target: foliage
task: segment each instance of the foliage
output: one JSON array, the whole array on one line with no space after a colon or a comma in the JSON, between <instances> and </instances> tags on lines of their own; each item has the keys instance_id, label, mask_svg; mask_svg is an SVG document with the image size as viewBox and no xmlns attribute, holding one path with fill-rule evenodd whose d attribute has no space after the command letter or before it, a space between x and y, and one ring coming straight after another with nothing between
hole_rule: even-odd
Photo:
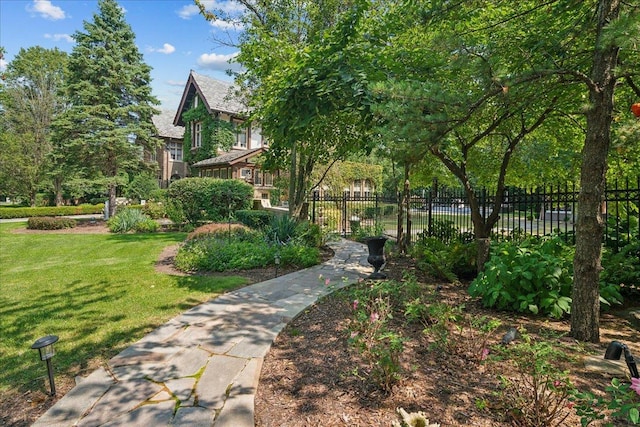
<instances>
[{"instance_id":1,"label":"foliage","mask_svg":"<svg viewBox=\"0 0 640 427\"><path fill-rule=\"evenodd\" d=\"M53 230L69 228L74 228L77 224L77 220L70 218L44 217L30 217L27 222L27 229L42 230Z\"/></svg>"},{"instance_id":2,"label":"foliage","mask_svg":"<svg viewBox=\"0 0 640 427\"><path fill-rule=\"evenodd\" d=\"M365 241L367 237L378 236L382 236L385 231L383 223L377 222L372 225L364 225L359 221L356 223L352 222L351 227L351 238L357 241Z\"/></svg>"},{"instance_id":3,"label":"foliage","mask_svg":"<svg viewBox=\"0 0 640 427\"><path fill-rule=\"evenodd\" d=\"M25 218L44 216L55 216L82 215L93 214L102 215L104 211L104 204L89 205L85 204L84 205L72 206L67 206L53 207L49 206L43 207L0 207L0 219Z\"/></svg>"},{"instance_id":4,"label":"foliage","mask_svg":"<svg viewBox=\"0 0 640 427\"><path fill-rule=\"evenodd\" d=\"M312 174L312 178L316 186L322 185L323 190L333 194L337 194L341 193L355 181L368 180L371 186L370 188L372 192L382 188L383 174L383 169L382 165L365 163L362 161L369 161L369 159L363 159L359 162L345 160L321 166Z\"/></svg>"},{"instance_id":5,"label":"foliage","mask_svg":"<svg viewBox=\"0 0 640 427\"><path fill-rule=\"evenodd\" d=\"M165 205L161 202L151 201L147 201L141 208L143 213L153 219L158 219L165 218L166 214Z\"/></svg>"},{"instance_id":6,"label":"foliage","mask_svg":"<svg viewBox=\"0 0 640 427\"><path fill-rule=\"evenodd\" d=\"M138 201L145 200L149 200L154 193L156 191L160 189L157 179L151 174L147 173L143 173L135 176L127 186L123 194L126 197Z\"/></svg>"},{"instance_id":7,"label":"foliage","mask_svg":"<svg viewBox=\"0 0 640 427\"><path fill-rule=\"evenodd\" d=\"M0 151L0 193L16 198L23 197L30 201L31 206L35 206L35 196L39 190L51 187L49 175L52 169L50 156L54 148L51 138L51 122L66 109L66 103L62 89L65 79L68 54L57 49L46 49L36 46L21 50L7 66L3 76L3 83L0 87L0 104L2 108L0 115L0 138L3 147Z\"/></svg>"},{"instance_id":8,"label":"foliage","mask_svg":"<svg viewBox=\"0 0 640 427\"><path fill-rule=\"evenodd\" d=\"M416 266L421 270L426 272L430 275L437 279L442 279L452 282L456 280L456 277L452 270L452 266L449 262L449 248L438 239L429 237L421 237L419 241L411 248L411 253L416 259Z\"/></svg>"},{"instance_id":9,"label":"foliage","mask_svg":"<svg viewBox=\"0 0 640 427\"><path fill-rule=\"evenodd\" d=\"M367 137L369 128L367 77L363 70L367 62L362 59L363 49L348 46L356 30L366 2L358 1L341 2L331 0L320 5L309 1L295 5L286 1L275 5L260 4L248 9L242 20L248 24L241 39L240 52L236 60L247 69L236 80L251 95L252 119L262 124L264 134L270 141L270 147L265 156L265 169L288 169L289 186L288 197L291 215L298 216L311 187L311 176L317 165L343 159L352 151L365 151L374 142Z\"/></svg>"},{"instance_id":10,"label":"foliage","mask_svg":"<svg viewBox=\"0 0 640 427\"><path fill-rule=\"evenodd\" d=\"M194 226L203 221L224 221L235 211L249 208L253 194L253 188L248 184L239 180L206 178L186 178L174 182L169 186L167 196L167 213L172 222L179 223L186 221Z\"/></svg>"},{"instance_id":11,"label":"foliage","mask_svg":"<svg viewBox=\"0 0 640 427\"><path fill-rule=\"evenodd\" d=\"M301 222L300 222L294 218L287 215L274 215L265 230L266 237L272 242L278 244L285 244L297 237L300 233Z\"/></svg>"},{"instance_id":12,"label":"foliage","mask_svg":"<svg viewBox=\"0 0 640 427\"><path fill-rule=\"evenodd\" d=\"M264 229L271 221L274 214L268 211L264 210L239 210L235 212L235 218L240 222L252 228L260 229Z\"/></svg>"},{"instance_id":13,"label":"foliage","mask_svg":"<svg viewBox=\"0 0 640 427\"><path fill-rule=\"evenodd\" d=\"M219 149L224 150L230 150L235 140L235 135L232 123L225 121L213 116L207 109L206 104L200 100L197 107L193 107L182 114L182 119L185 124L184 145L187 149L184 150L184 160L190 164L210 158L217 157ZM192 123L201 123L201 146L194 149L189 149L192 145Z\"/></svg>"},{"instance_id":14,"label":"foliage","mask_svg":"<svg viewBox=\"0 0 640 427\"><path fill-rule=\"evenodd\" d=\"M354 292L351 304L354 313L349 320L348 328L350 333L350 343L366 361L369 371L369 378L384 391L389 392L395 383L400 379L402 370L399 359L404 346L404 341L401 335L389 328L388 323L393 317L393 310L388 286L398 286L398 284L386 282L382 284L374 283L366 287L361 287L358 291Z\"/></svg>"},{"instance_id":15,"label":"foliage","mask_svg":"<svg viewBox=\"0 0 640 427\"><path fill-rule=\"evenodd\" d=\"M508 241L493 245L491 259L485 265L485 270L470 285L469 292L473 297L481 297L484 307L494 307L498 309L547 315L558 318L570 313L573 270L572 256L574 248L567 245L559 236L549 238L530 238L520 243ZM617 304L622 302L618 284L602 282L600 289L600 302L606 305Z\"/></svg>"},{"instance_id":16,"label":"foliage","mask_svg":"<svg viewBox=\"0 0 640 427\"><path fill-rule=\"evenodd\" d=\"M513 425L527 427L563 426L564 420L571 414L570 397L574 389L568 377L568 373L557 368L556 362L565 359L566 355L547 341L534 342L525 334L521 334L525 341L497 349L499 356L513 364L517 371L517 377L513 378L501 376L502 388L497 395L506 413L507 419Z\"/></svg>"},{"instance_id":17,"label":"foliage","mask_svg":"<svg viewBox=\"0 0 640 427\"><path fill-rule=\"evenodd\" d=\"M142 151L154 152L161 141L153 136L156 132L151 119L158 111L153 107L160 102L151 94L150 80L150 67L146 64L135 43L135 34L125 20L123 10L115 0L98 0L99 11L92 22L84 22L84 32L77 31L72 35L76 42L69 59L69 74L65 85L72 106L56 120L56 137L65 151L73 153L77 164L82 165L86 178L106 178L109 194L109 217L114 215L116 191L119 184L118 177L121 173L144 168Z\"/></svg>"},{"instance_id":18,"label":"foliage","mask_svg":"<svg viewBox=\"0 0 640 427\"><path fill-rule=\"evenodd\" d=\"M639 215L639 208L633 203L621 204L623 203L615 203L615 214L607 215L606 220L607 224L606 228L607 232L604 238L604 244L606 248L616 249L629 244L631 240L636 238L636 236L640 236Z\"/></svg>"},{"instance_id":19,"label":"foliage","mask_svg":"<svg viewBox=\"0 0 640 427\"><path fill-rule=\"evenodd\" d=\"M557 237L540 241L531 239L519 244L504 242L493 246L490 260L485 265L485 270L470 284L469 293L475 297L481 297L485 307L494 307L498 309L547 315L559 318L570 311L572 278L573 273L572 262L572 249L563 244L562 240Z\"/></svg>"},{"instance_id":20,"label":"foliage","mask_svg":"<svg viewBox=\"0 0 640 427\"><path fill-rule=\"evenodd\" d=\"M606 388L607 397L597 396L590 392L585 392L575 391L571 399L575 406L576 412L581 418L581 425L585 427L595 421L604 419L606 416L606 412L609 412L612 418L617 421L628 421L635 425L640 423L640 391L635 391L631 388L631 384L621 381L617 378L612 378L611 385ZM613 427L615 422L606 422L602 424L607 427ZM632 381L637 381L640 385L640 379L632 379Z\"/></svg>"},{"instance_id":21,"label":"foliage","mask_svg":"<svg viewBox=\"0 0 640 427\"><path fill-rule=\"evenodd\" d=\"M187 240L190 240L211 235L220 238L224 238L225 235L229 240L232 236L237 240L243 241L247 240L251 241L256 235L256 233L243 225L235 223L209 223L198 227L187 235ZM231 235L229 230L233 230ZM245 237L245 235L250 236L252 237Z\"/></svg>"},{"instance_id":22,"label":"foliage","mask_svg":"<svg viewBox=\"0 0 640 427\"><path fill-rule=\"evenodd\" d=\"M175 259L175 266L184 271L222 271L237 270L266 267L275 264L275 255L279 255L282 267L287 266L309 267L318 263L319 259L319 253L318 249L295 243L280 245L271 243L266 240L262 232L247 229L243 226L228 228L221 226L205 234L199 233L187 241L179 250Z\"/></svg>"},{"instance_id":23,"label":"foliage","mask_svg":"<svg viewBox=\"0 0 640 427\"><path fill-rule=\"evenodd\" d=\"M614 295L608 296L602 295L607 300L612 300L618 302L623 302L619 293L622 287L627 290L633 288L640 289L640 239L636 238L624 247L617 253L610 250L604 250L602 263L603 269L600 279L601 294L605 288L610 292L615 292Z\"/></svg>"},{"instance_id":24,"label":"foliage","mask_svg":"<svg viewBox=\"0 0 640 427\"><path fill-rule=\"evenodd\" d=\"M126 208L124 209L119 209L116 214L107 221L107 224L111 232L116 233L127 233L132 231L144 233L145 232L155 232L158 228L158 223L146 215L139 209Z\"/></svg>"}]
</instances>

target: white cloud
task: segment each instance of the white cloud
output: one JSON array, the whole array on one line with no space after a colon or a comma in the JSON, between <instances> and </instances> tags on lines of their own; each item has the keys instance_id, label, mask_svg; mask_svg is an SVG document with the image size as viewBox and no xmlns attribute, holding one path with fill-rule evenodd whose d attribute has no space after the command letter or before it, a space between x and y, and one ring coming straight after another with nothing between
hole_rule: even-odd
<instances>
[{"instance_id":1,"label":"white cloud","mask_svg":"<svg viewBox=\"0 0 640 427\"><path fill-rule=\"evenodd\" d=\"M175 52L175 47L172 45L168 43L164 43L162 48L158 48L158 49L150 47L148 49L149 52L156 52L166 54L170 54L174 52Z\"/></svg>"},{"instance_id":2,"label":"white cloud","mask_svg":"<svg viewBox=\"0 0 640 427\"><path fill-rule=\"evenodd\" d=\"M202 3L207 11L211 11L213 12L220 11L226 14L238 15L245 11L245 7L238 2L225 0L203 0ZM184 19L189 19L193 16L199 14L199 8L195 5L188 5L177 11L178 16Z\"/></svg>"},{"instance_id":3,"label":"white cloud","mask_svg":"<svg viewBox=\"0 0 640 427\"><path fill-rule=\"evenodd\" d=\"M47 33L43 36L47 39L51 39L55 41L58 41L63 40L70 43L74 43L75 40L68 34L51 34Z\"/></svg>"},{"instance_id":4,"label":"white cloud","mask_svg":"<svg viewBox=\"0 0 640 427\"><path fill-rule=\"evenodd\" d=\"M214 70L225 71L230 69L235 70L240 70L240 65L233 59L239 54L236 51L235 53L224 55L214 53L210 54L203 54L198 58L197 63L202 67L209 70Z\"/></svg>"},{"instance_id":5,"label":"white cloud","mask_svg":"<svg viewBox=\"0 0 640 427\"><path fill-rule=\"evenodd\" d=\"M214 20L210 22L210 25L215 28L223 30L241 30L243 26L240 22L230 22L222 20Z\"/></svg>"},{"instance_id":6,"label":"white cloud","mask_svg":"<svg viewBox=\"0 0 640 427\"><path fill-rule=\"evenodd\" d=\"M53 5L50 0L33 0L33 4L27 6L27 10L30 12L39 14L42 18L53 20L65 19L66 15L62 8Z\"/></svg>"},{"instance_id":7,"label":"white cloud","mask_svg":"<svg viewBox=\"0 0 640 427\"><path fill-rule=\"evenodd\" d=\"M186 20L199 13L199 8L195 5L189 5L185 6L177 12L178 16Z\"/></svg>"}]
</instances>

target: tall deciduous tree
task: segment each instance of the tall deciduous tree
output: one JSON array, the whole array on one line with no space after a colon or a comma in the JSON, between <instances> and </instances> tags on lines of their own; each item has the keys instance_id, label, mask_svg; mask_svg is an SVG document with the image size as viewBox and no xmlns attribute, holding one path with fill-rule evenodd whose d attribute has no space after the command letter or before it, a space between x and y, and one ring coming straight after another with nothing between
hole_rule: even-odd
<instances>
[{"instance_id":1,"label":"tall deciduous tree","mask_svg":"<svg viewBox=\"0 0 640 427\"><path fill-rule=\"evenodd\" d=\"M638 30L640 26L640 6L618 0L599 0L595 4L590 33L593 37L592 56L588 75L576 70L576 75L582 78L588 89L589 103L585 113L587 126L582 158L578 215L576 233L576 253L574 261L574 284L572 296L571 333L578 340L599 342L599 277L601 269L601 245L604 229L601 208L603 202L607 168L607 162L611 141L611 128L615 112L615 100L616 88L624 78L640 97L640 93L632 78L640 75L640 56ZM630 31L635 29L635 37L629 37Z\"/></svg>"},{"instance_id":2,"label":"tall deciduous tree","mask_svg":"<svg viewBox=\"0 0 640 427\"><path fill-rule=\"evenodd\" d=\"M6 71L3 75L4 83L0 88L0 102L2 109L3 130L6 134L3 138L5 147L0 152L0 173L1 177L0 192L13 196L27 197L33 207L35 205L37 191L47 188L48 174L50 167L50 155L53 149L50 132L52 120L63 111L66 105L62 92L68 54L57 49L47 49L37 46L26 49L21 49L14 59L8 65Z\"/></svg>"},{"instance_id":3,"label":"tall deciduous tree","mask_svg":"<svg viewBox=\"0 0 640 427\"><path fill-rule=\"evenodd\" d=\"M288 198L291 216L303 215L303 203L313 185L312 173L320 165L345 158L348 153L367 147L368 96L366 75L363 71L359 46L351 43L366 3L362 1L288 1L260 3L238 0L246 9L244 20L247 26L240 43L240 53L236 59L247 69L235 79L251 96L252 118L261 124L263 133L270 141L264 165L268 169L288 170ZM202 8L207 19L217 19L218 15L208 13Z\"/></svg>"},{"instance_id":4,"label":"tall deciduous tree","mask_svg":"<svg viewBox=\"0 0 640 427\"><path fill-rule=\"evenodd\" d=\"M402 19L391 20L407 24L394 27L385 48L393 77L402 84L387 86L386 97L405 110L403 117L404 135L423 136L422 148L441 160L466 188L478 181L478 175L469 174L474 168L483 167L498 174L496 193L498 202L509 163L529 133L534 143L554 132L561 139L563 126L576 127L585 133L582 155L572 315L572 333L578 340L599 341L599 289L598 284L603 223L600 208L603 200L612 122L615 114L615 90L625 86L638 94L633 78L639 75L638 31L640 23L640 9L638 5L617 0L597 0L586 2L553 0L546 2L470 1L451 6L450 2L418 2L409 8L401 1ZM498 216L495 208L486 218L473 214L475 235L481 238ZM492 158L499 160L492 167ZM414 90L402 90L413 85Z\"/></svg>"},{"instance_id":5,"label":"tall deciduous tree","mask_svg":"<svg viewBox=\"0 0 640 427\"><path fill-rule=\"evenodd\" d=\"M153 107L159 103L151 93L150 80L150 67L144 63L142 55L135 44L135 35L125 20L123 10L115 0L99 0L98 5L99 13L95 14L92 22L84 22L84 32L78 31L72 37L77 41L69 58L69 75L67 89L71 104L69 111L61 117L57 124L60 140L65 142L66 150L73 151L88 168L87 172L98 171L107 181L110 215L114 213L117 186L122 183L121 177L126 170L135 170L143 165L143 149L153 153L159 142L153 137L154 129L151 119L158 111Z\"/></svg>"}]
</instances>

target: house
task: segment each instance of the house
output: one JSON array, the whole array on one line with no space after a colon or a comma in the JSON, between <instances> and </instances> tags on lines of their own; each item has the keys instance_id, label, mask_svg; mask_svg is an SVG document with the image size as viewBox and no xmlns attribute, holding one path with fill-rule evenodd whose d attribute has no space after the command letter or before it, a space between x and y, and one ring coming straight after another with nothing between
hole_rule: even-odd
<instances>
[{"instance_id":1,"label":"house","mask_svg":"<svg viewBox=\"0 0 640 427\"><path fill-rule=\"evenodd\" d=\"M234 93L232 84L214 79L191 71L173 122L174 127L184 128L183 149L183 158L191 164L190 169L192 176L209 177L225 179L242 179L254 186L254 198L268 200L273 190L273 175L258 168L257 161L259 156L268 146L262 135L260 126L246 126L247 109L246 104Z\"/></svg>"},{"instance_id":2,"label":"house","mask_svg":"<svg viewBox=\"0 0 640 427\"><path fill-rule=\"evenodd\" d=\"M189 176L189 167L183 158L183 149L184 127L174 125L173 120L175 115L175 111L162 111L160 114L153 116L152 121L158 132L157 136L162 139L163 143L157 150L155 158L159 165L158 180L161 188L166 188L174 181Z\"/></svg>"}]
</instances>

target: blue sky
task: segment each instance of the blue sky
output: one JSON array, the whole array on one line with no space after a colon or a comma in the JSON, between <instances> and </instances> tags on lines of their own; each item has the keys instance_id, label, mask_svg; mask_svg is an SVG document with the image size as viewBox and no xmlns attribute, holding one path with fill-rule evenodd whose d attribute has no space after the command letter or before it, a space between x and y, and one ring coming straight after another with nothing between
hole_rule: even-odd
<instances>
[{"instance_id":1,"label":"blue sky","mask_svg":"<svg viewBox=\"0 0 640 427\"><path fill-rule=\"evenodd\" d=\"M136 35L136 43L146 63L153 68L151 73L153 93L160 100L162 109L176 110L190 70L222 80L233 80L224 71L230 68L237 69L237 64L229 64L228 60L237 53L237 48L226 46L216 41L237 35L236 30L220 23L210 23L204 20L192 0L118 0L125 13L125 19ZM0 45L6 49L5 57L0 66L3 70L21 48L40 46L47 48L56 47L70 53L75 43L70 36L77 31L84 32L83 22L93 22L93 17L98 11L97 0L0 0ZM208 9L220 9L233 13L238 7L233 1L216 0L204 2Z\"/></svg>"}]
</instances>

